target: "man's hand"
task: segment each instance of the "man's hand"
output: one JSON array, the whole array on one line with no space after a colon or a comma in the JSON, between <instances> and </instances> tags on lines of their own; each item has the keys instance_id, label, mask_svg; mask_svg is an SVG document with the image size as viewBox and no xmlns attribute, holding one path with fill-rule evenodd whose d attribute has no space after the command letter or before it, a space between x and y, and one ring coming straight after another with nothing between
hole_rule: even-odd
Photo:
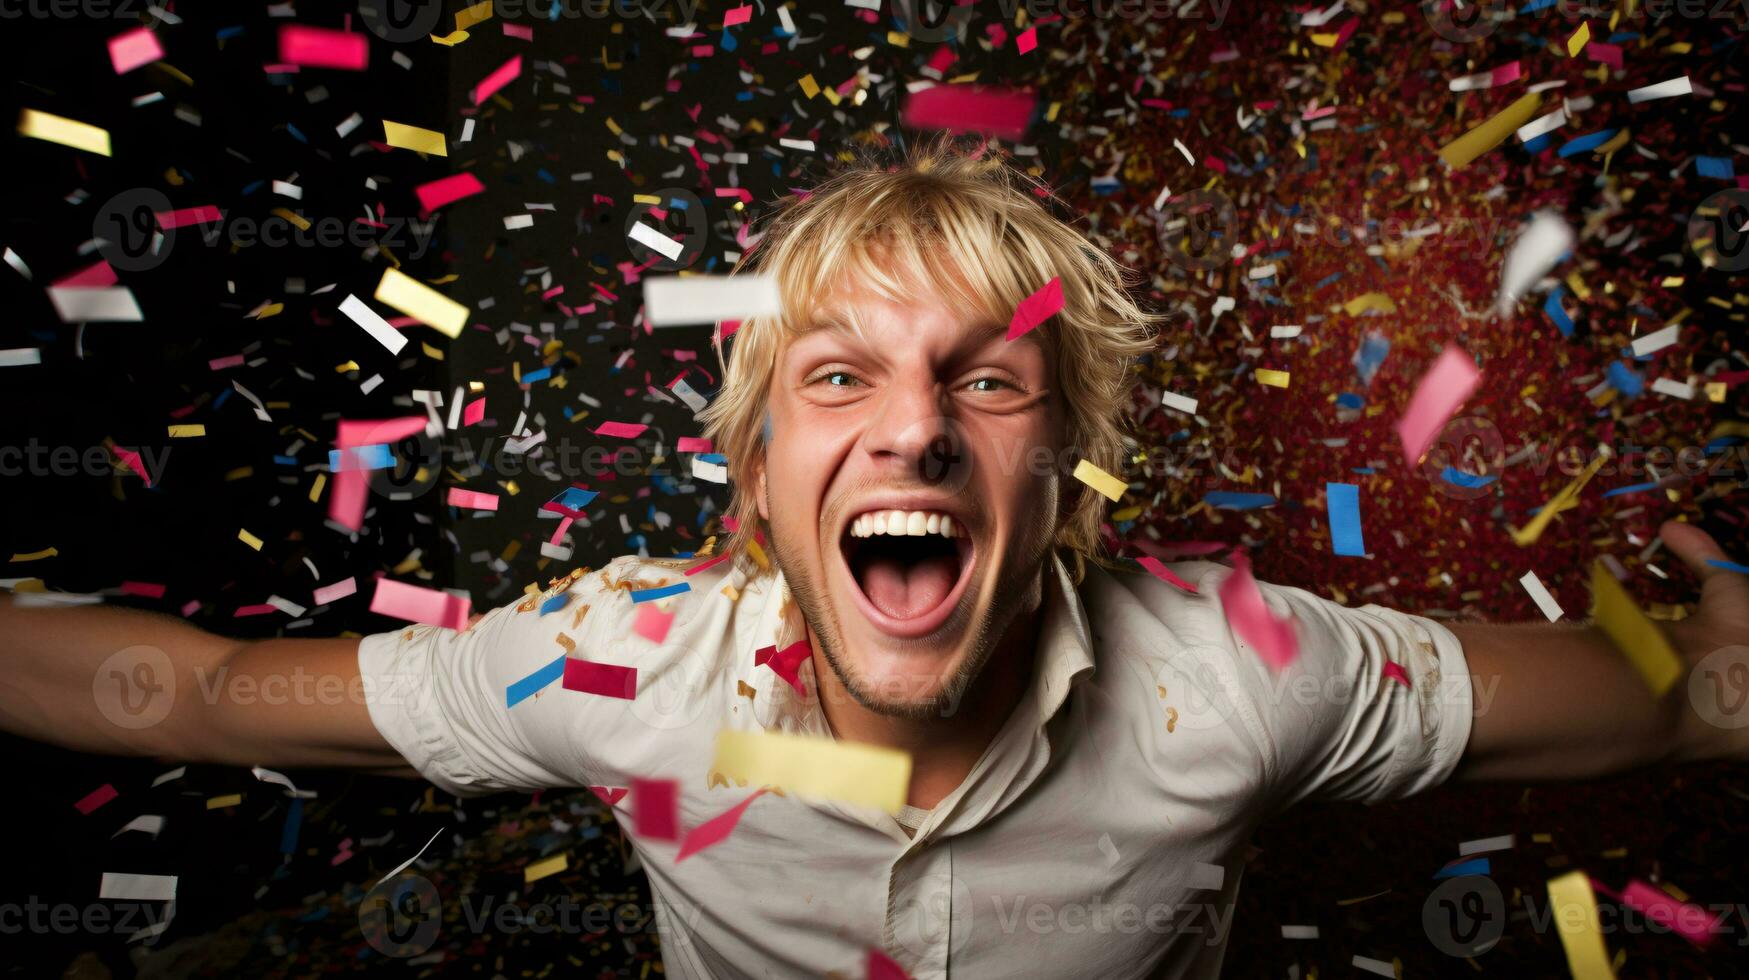
<instances>
[{"instance_id":1,"label":"man's hand","mask_svg":"<svg viewBox=\"0 0 1749 980\"><path fill-rule=\"evenodd\" d=\"M1699 610L1685 620L1660 625L1687 664L1683 676L1662 698L1655 698L1627 657L1597 627L1562 624L1454 624L1450 627L1463 644L1472 679L1474 727L1457 778L1469 780L1559 780L1596 778L1659 763L1725 758L1749 761L1749 577L1707 564L1707 559L1724 560L1724 553L1708 534L1690 525L1668 521L1660 531L1667 546L1703 583ZM1717 705L1701 705L1692 695L1691 678L1717 699Z\"/></svg>"},{"instance_id":2,"label":"man's hand","mask_svg":"<svg viewBox=\"0 0 1749 980\"><path fill-rule=\"evenodd\" d=\"M1664 523L1659 533L1668 548L1683 561L1701 582L1701 598L1696 614L1670 625L1668 632L1691 672L1699 674L1670 695L1691 704L1679 758L1728 758L1749 762L1749 576L1708 564L1708 560L1729 561L1714 539L1695 526L1673 521Z\"/></svg>"}]
</instances>

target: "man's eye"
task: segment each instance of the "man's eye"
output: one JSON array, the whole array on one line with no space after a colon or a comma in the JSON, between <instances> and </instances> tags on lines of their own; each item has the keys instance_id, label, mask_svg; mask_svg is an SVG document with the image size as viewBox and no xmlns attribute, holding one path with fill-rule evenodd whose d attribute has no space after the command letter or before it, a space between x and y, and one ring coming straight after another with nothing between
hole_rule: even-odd
<instances>
[{"instance_id":1,"label":"man's eye","mask_svg":"<svg viewBox=\"0 0 1749 980\"><path fill-rule=\"evenodd\" d=\"M834 387L849 387L860 382L848 372L836 371L824 376L821 380Z\"/></svg>"},{"instance_id":2,"label":"man's eye","mask_svg":"<svg viewBox=\"0 0 1749 980\"><path fill-rule=\"evenodd\" d=\"M996 378L980 378L968 384L972 390L987 392L998 391L1009 387L1006 382Z\"/></svg>"}]
</instances>

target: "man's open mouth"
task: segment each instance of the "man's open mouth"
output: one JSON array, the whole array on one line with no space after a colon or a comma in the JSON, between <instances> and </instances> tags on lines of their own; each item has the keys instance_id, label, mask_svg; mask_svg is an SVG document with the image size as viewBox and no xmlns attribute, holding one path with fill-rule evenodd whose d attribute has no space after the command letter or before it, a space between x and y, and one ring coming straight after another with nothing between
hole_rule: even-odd
<instances>
[{"instance_id":1,"label":"man's open mouth","mask_svg":"<svg viewBox=\"0 0 1749 980\"><path fill-rule=\"evenodd\" d=\"M856 583L858 605L879 630L898 636L919 638L939 628L953 611L970 577L975 549L967 529L948 512L928 510L876 510L863 513L849 523L840 539L841 552L852 580Z\"/></svg>"}]
</instances>

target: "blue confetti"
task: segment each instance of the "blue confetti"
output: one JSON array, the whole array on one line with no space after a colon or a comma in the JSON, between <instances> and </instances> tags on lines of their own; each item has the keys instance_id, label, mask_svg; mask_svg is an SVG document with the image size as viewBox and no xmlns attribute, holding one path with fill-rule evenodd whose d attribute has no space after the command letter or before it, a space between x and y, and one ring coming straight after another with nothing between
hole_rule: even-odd
<instances>
[{"instance_id":1,"label":"blue confetti","mask_svg":"<svg viewBox=\"0 0 1749 980\"><path fill-rule=\"evenodd\" d=\"M1326 484L1327 500L1327 511L1331 526L1333 552L1339 556L1365 557L1366 553L1363 538L1359 507L1359 488L1356 484L1330 482Z\"/></svg>"},{"instance_id":2,"label":"blue confetti","mask_svg":"<svg viewBox=\"0 0 1749 980\"><path fill-rule=\"evenodd\" d=\"M1447 482L1457 486L1473 489L1489 485L1498 479L1497 475L1475 475L1457 469L1448 464L1441 473L1441 478Z\"/></svg>"},{"instance_id":3,"label":"blue confetti","mask_svg":"<svg viewBox=\"0 0 1749 980\"><path fill-rule=\"evenodd\" d=\"M507 689L507 707L513 707L561 678L563 674L566 655L562 654L552 661L529 675L509 685Z\"/></svg>"},{"instance_id":4,"label":"blue confetti","mask_svg":"<svg viewBox=\"0 0 1749 980\"><path fill-rule=\"evenodd\" d=\"M1490 862L1487 857L1474 859L1445 867L1441 869L1433 876L1435 880L1465 876L1484 876L1490 874Z\"/></svg>"},{"instance_id":5,"label":"blue confetti","mask_svg":"<svg viewBox=\"0 0 1749 980\"><path fill-rule=\"evenodd\" d=\"M663 598L690 591L690 583L683 582L672 585L648 589L630 590L630 596L634 604Z\"/></svg>"},{"instance_id":6,"label":"blue confetti","mask_svg":"<svg viewBox=\"0 0 1749 980\"><path fill-rule=\"evenodd\" d=\"M1277 501L1273 495L1262 493L1248 493L1225 491L1210 491L1202 500L1211 507L1233 509L1253 509L1273 505Z\"/></svg>"},{"instance_id":7,"label":"blue confetti","mask_svg":"<svg viewBox=\"0 0 1749 980\"><path fill-rule=\"evenodd\" d=\"M1706 559L1708 565L1736 573L1749 574L1749 565L1743 564L1717 559Z\"/></svg>"},{"instance_id":8,"label":"blue confetti","mask_svg":"<svg viewBox=\"0 0 1749 980\"><path fill-rule=\"evenodd\" d=\"M1705 177L1731 180L1735 178L1734 166L1730 157L1696 156L1695 161L1696 171L1699 176Z\"/></svg>"},{"instance_id":9,"label":"blue confetti","mask_svg":"<svg viewBox=\"0 0 1749 980\"><path fill-rule=\"evenodd\" d=\"M1558 155L1564 159L1578 154L1592 150L1613 138L1617 133L1618 129L1609 129L1580 136L1569 141L1560 148Z\"/></svg>"}]
</instances>

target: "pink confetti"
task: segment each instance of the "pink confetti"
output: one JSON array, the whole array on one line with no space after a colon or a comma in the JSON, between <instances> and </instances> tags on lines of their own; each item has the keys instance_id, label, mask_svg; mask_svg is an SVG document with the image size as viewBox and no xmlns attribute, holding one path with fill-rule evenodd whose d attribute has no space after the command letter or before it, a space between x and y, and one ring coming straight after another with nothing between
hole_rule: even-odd
<instances>
[{"instance_id":1,"label":"pink confetti","mask_svg":"<svg viewBox=\"0 0 1749 980\"><path fill-rule=\"evenodd\" d=\"M868 952L866 971L866 980L910 980L909 976L897 962L880 950L871 948Z\"/></svg>"},{"instance_id":2,"label":"pink confetti","mask_svg":"<svg viewBox=\"0 0 1749 980\"><path fill-rule=\"evenodd\" d=\"M500 498L497 495L455 487L449 488L446 502L451 506L480 510L497 511Z\"/></svg>"},{"instance_id":3,"label":"pink confetti","mask_svg":"<svg viewBox=\"0 0 1749 980\"><path fill-rule=\"evenodd\" d=\"M357 590L355 577L349 577L338 582L316 589L314 593L314 604L318 606L325 605L355 594Z\"/></svg>"},{"instance_id":4,"label":"pink confetti","mask_svg":"<svg viewBox=\"0 0 1749 980\"><path fill-rule=\"evenodd\" d=\"M187 225L212 223L222 220L222 212L215 206L208 205L199 207L156 213L155 218L160 228L167 231Z\"/></svg>"},{"instance_id":5,"label":"pink confetti","mask_svg":"<svg viewBox=\"0 0 1749 980\"><path fill-rule=\"evenodd\" d=\"M1395 680L1407 688L1412 688L1412 683L1403 667L1398 662L1388 660L1383 664L1382 676Z\"/></svg>"},{"instance_id":6,"label":"pink confetti","mask_svg":"<svg viewBox=\"0 0 1749 980\"><path fill-rule=\"evenodd\" d=\"M420 185L414 189L424 211L431 212L451 203L483 192L485 187L474 174L464 172Z\"/></svg>"},{"instance_id":7,"label":"pink confetti","mask_svg":"<svg viewBox=\"0 0 1749 980\"><path fill-rule=\"evenodd\" d=\"M799 678L800 665L811 656L812 649L809 641L805 637L779 651L774 647L766 647L755 651L755 666L764 665L768 666L800 695L805 697L806 691Z\"/></svg>"},{"instance_id":8,"label":"pink confetti","mask_svg":"<svg viewBox=\"0 0 1749 980\"><path fill-rule=\"evenodd\" d=\"M1011 341L1031 331L1064 307L1064 300L1061 281L1059 276L1052 278L1049 282L1019 303L1013 316L1005 339Z\"/></svg>"},{"instance_id":9,"label":"pink confetti","mask_svg":"<svg viewBox=\"0 0 1749 980\"><path fill-rule=\"evenodd\" d=\"M1151 556L1142 556L1136 561L1157 578L1174 586L1194 594L1199 593L1195 586L1178 576L1169 569L1158 559Z\"/></svg>"},{"instance_id":10,"label":"pink confetti","mask_svg":"<svg viewBox=\"0 0 1749 980\"><path fill-rule=\"evenodd\" d=\"M520 55L515 55L486 77L470 93L474 105L480 104L519 76L522 71L522 59Z\"/></svg>"},{"instance_id":11,"label":"pink confetti","mask_svg":"<svg viewBox=\"0 0 1749 980\"><path fill-rule=\"evenodd\" d=\"M435 625L456 630L466 629L472 600L445 592L416 586L386 578L378 579L370 606L371 612L413 622Z\"/></svg>"},{"instance_id":12,"label":"pink confetti","mask_svg":"<svg viewBox=\"0 0 1749 980\"><path fill-rule=\"evenodd\" d=\"M622 787L590 786L589 789L608 806L614 806L629 793L629 789Z\"/></svg>"},{"instance_id":13,"label":"pink confetti","mask_svg":"<svg viewBox=\"0 0 1749 980\"><path fill-rule=\"evenodd\" d=\"M1471 357L1455 345L1448 345L1434 365L1420 381L1407 409L1396 428L1404 447L1407 462L1412 466L1416 465L1446 423L1479 384L1480 374Z\"/></svg>"},{"instance_id":14,"label":"pink confetti","mask_svg":"<svg viewBox=\"0 0 1749 980\"><path fill-rule=\"evenodd\" d=\"M1678 901L1663 890L1643 881L1636 880L1631 882L1622 890L1621 901L1645 914L1650 919L1668 927L1690 942L1700 946L1710 945L1720 928L1721 916L1700 906Z\"/></svg>"},{"instance_id":15,"label":"pink confetti","mask_svg":"<svg viewBox=\"0 0 1749 980\"><path fill-rule=\"evenodd\" d=\"M725 14L723 23L725 27L748 23L753 13L753 7L749 4L727 10Z\"/></svg>"},{"instance_id":16,"label":"pink confetti","mask_svg":"<svg viewBox=\"0 0 1749 980\"><path fill-rule=\"evenodd\" d=\"M1219 594L1229 624L1241 640L1256 650L1265 663L1273 669L1280 670L1293 662L1298 656L1297 638L1292 619L1278 619L1269 609L1253 575L1248 557L1240 551L1233 554L1233 570L1220 587Z\"/></svg>"},{"instance_id":17,"label":"pink confetti","mask_svg":"<svg viewBox=\"0 0 1749 980\"><path fill-rule=\"evenodd\" d=\"M679 788L677 782L671 779L652 779L632 778L630 792L634 832L650 840L673 841L680 838L678 805Z\"/></svg>"},{"instance_id":18,"label":"pink confetti","mask_svg":"<svg viewBox=\"0 0 1749 980\"><path fill-rule=\"evenodd\" d=\"M147 488L151 488L153 484L139 453L120 447L115 447L114 452L124 465L142 477Z\"/></svg>"},{"instance_id":19,"label":"pink confetti","mask_svg":"<svg viewBox=\"0 0 1749 980\"><path fill-rule=\"evenodd\" d=\"M1036 100L1032 92L957 85L937 85L911 94L907 100L903 116L903 125L918 129L941 129L956 132L979 132L1006 139L1023 139L1030 122Z\"/></svg>"},{"instance_id":20,"label":"pink confetti","mask_svg":"<svg viewBox=\"0 0 1749 980\"><path fill-rule=\"evenodd\" d=\"M283 25L279 37L279 57L281 62L294 65L352 70L363 70L368 67L369 52L367 35L361 33L331 30L298 25Z\"/></svg>"},{"instance_id":21,"label":"pink confetti","mask_svg":"<svg viewBox=\"0 0 1749 980\"><path fill-rule=\"evenodd\" d=\"M116 798L119 794L111 784L106 783L89 794L74 804L75 808L83 815L88 815L105 804Z\"/></svg>"},{"instance_id":22,"label":"pink confetti","mask_svg":"<svg viewBox=\"0 0 1749 980\"><path fill-rule=\"evenodd\" d=\"M148 27L141 27L110 38L108 48L114 70L119 76L161 59L164 52L154 33Z\"/></svg>"},{"instance_id":23,"label":"pink confetti","mask_svg":"<svg viewBox=\"0 0 1749 980\"><path fill-rule=\"evenodd\" d=\"M425 430L427 419L422 416L406 416L387 420L342 420L338 423L335 448L348 449L380 443L391 444ZM351 530L361 530L368 489L369 473L361 469L333 473L328 513L330 518Z\"/></svg>"},{"instance_id":24,"label":"pink confetti","mask_svg":"<svg viewBox=\"0 0 1749 980\"><path fill-rule=\"evenodd\" d=\"M1019 53L1023 55L1035 50L1037 46L1037 27L1031 27L1016 36L1016 45Z\"/></svg>"},{"instance_id":25,"label":"pink confetti","mask_svg":"<svg viewBox=\"0 0 1749 980\"><path fill-rule=\"evenodd\" d=\"M576 658L570 658L565 661L562 682L563 689L578 692L630 700L635 698L637 680L637 669L622 666L605 664Z\"/></svg>"},{"instance_id":26,"label":"pink confetti","mask_svg":"<svg viewBox=\"0 0 1749 980\"><path fill-rule=\"evenodd\" d=\"M165 584L130 581L124 581L121 586L123 594L153 598L162 598L166 590Z\"/></svg>"},{"instance_id":27,"label":"pink confetti","mask_svg":"<svg viewBox=\"0 0 1749 980\"><path fill-rule=\"evenodd\" d=\"M765 792L763 788L756 791L734 807L694 828L685 834L678 853L675 859L676 863L692 855L713 847L729 837L748 807Z\"/></svg>"},{"instance_id":28,"label":"pink confetti","mask_svg":"<svg viewBox=\"0 0 1749 980\"><path fill-rule=\"evenodd\" d=\"M232 367L240 366L245 363L244 355L238 354L225 357L217 358L209 360L209 370L220 370Z\"/></svg>"},{"instance_id":29,"label":"pink confetti","mask_svg":"<svg viewBox=\"0 0 1749 980\"><path fill-rule=\"evenodd\" d=\"M677 452L689 452L710 453L712 449L712 441L707 438L687 436L682 436L677 439Z\"/></svg>"},{"instance_id":30,"label":"pink confetti","mask_svg":"<svg viewBox=\"0 0 1749 980\"><path fill-rule=\"evenodd\" d=\"M686 570L684 576L690 576L706 570L726 560L732 556L728 553L724 553L709 560Z\"/></svg>"},{"instance_id":31,"label":"pink confetti","mask_svg":"<svg viewBox=\"0 0 1749 980\"><path fill-rule=\"evenodd\" d=\"M117 273L106 261L101 260L93 265L77 271L51 284L52 288L63 289L92 288L104 288L114 286L118 283Z\"/></svg>"},{"instance_id":32,"label":"pink confetti","mask_svg":"<svg viewBox=\"0 0 1749 980\"><path fill-rule=\"evenodd\" d=\"M655 602L640 604L639 611L634 623L634 632L660 645L665 639L675 614L662 612Z\"/></svg>"},{"instance_id":33,"label":"pink confetti","mask_svg":"<svg viewBox=\"0 0 1749 980\"><path fill-rule=\"evenodd\" d=\"M482 397L464 406L463 421L464 426L471 426L479 423L485 418L486 398Z\"/></svg>"},{"instance_id":34,"label":"pink confetti","mask_svg":"<svg viewBox=\"0 0 1749 980\"><path fill-rule=\"evenodd\" d=\"M629 439L638 437L648 428L645 424L605 421L594 430L594 434L603 436L625 438Z\"/></svg>"},{"instance_id":35,"label":"pink confetti","mask_svg":"<svg viewBox=\"0 0 1749 980\"><path fill-rule=\"evenodd\" d=\"M528 42L533 42L533 27L529 25L518 25L505 22L503 26L503 35Z\"/></svg>"}]
</instances>

